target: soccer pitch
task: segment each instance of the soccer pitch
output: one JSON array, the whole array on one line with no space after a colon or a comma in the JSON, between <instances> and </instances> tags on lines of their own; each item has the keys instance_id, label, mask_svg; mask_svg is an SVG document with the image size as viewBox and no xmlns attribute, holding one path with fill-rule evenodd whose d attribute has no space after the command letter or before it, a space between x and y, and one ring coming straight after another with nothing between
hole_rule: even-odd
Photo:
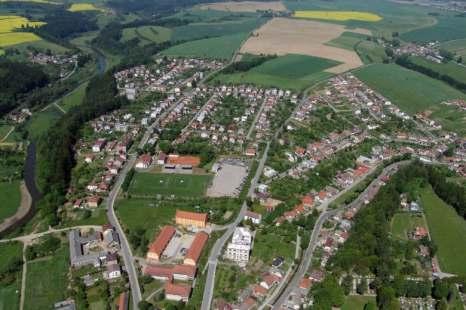
<instances>
[{"instance_id":1,"label":"soccer pitch","mask_svg":"<svg viewBox=\"0 0 466 310\"><path fill-rule=\"evenodd\" d=\"M196 197L203 196L213 176L207 175L175 174L143 173L136 173L130 186L129 193L136 196L157 196L155 195L169 196L173 195L177 197Z\"/></svg>"}]
</instances>

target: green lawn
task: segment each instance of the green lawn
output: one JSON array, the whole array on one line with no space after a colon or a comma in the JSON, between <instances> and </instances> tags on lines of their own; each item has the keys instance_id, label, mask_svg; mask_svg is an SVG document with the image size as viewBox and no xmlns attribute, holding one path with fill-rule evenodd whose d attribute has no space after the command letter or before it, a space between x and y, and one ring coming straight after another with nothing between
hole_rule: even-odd
<instances>
[{"instance_id":1,"label":"green lawn","mask_svg":"<svg viewBox=\"0 0 466 310\"><path fill-rule=\"evenodd\" d=\"M0 197L2 197L2 203L0 203L0 222L9 217L14 215L20 204L21 199L20 186L20 181L14 181L12 182L0 182Z\"/></svg>"},{"instance_id":2,"label":"green lawn","mask_svg":"<svg viewBox=\"0 0 466 310\"><path fill-rule=\"evenodd\" d=\"M421 191L421 200L426 216L431 236L438 249L437 254L442 271L464 276L466 275L466 221L459 216L453 208L449 206L435 194L431 188L426 188Z\"/></svg>"},{"instance_id":3,"label":"green lawn","mask_svg":"<svg viewBox=\"0 0 466 310\"><path fill-rule=\"evenodd\" d=\"M4 138L13 127L10 125L4 124L0 124L0 141Z\"/></svg>"},{"instance_id":4,"label":"green lawn","mask_svg":"<svg viewBox=\"0 0 466 310\"><path fill-rule=\"evenodd\" d=\"M142 26L140 27L124 28L121 41L128 41L134 38L138 38L141 42L139 43L142 45L146 45L152 43L159 43L169 41L172 35L172 30L168 28L156 26Z\"/></svg>"},{"instance_id":5,"label":"green lawn","mask_svg":"<svg viewBox=\"0 0 466 310\"><path fill-rule=\"evenodd\" d=\"M212 175L201 175L179 174L136 173L130 186L129 191L130 195L143 196L157 196L155 195L169 196L173 195L177 197L196 197L203 196L212 178Z\"/></svg>"},{"instance_id":6,"label":"green lawn","mask_svg":"<svg viewBox=\"0 0 466 310\"><path fill-rule=\"evenodd\" d=\"M444 101L450 99L462 98L465 99L466 95L444 83L426 76L420 73L406 69L394 64L374 64L355 71L355 75L369 86L386 97L403 110L409 113L414 114L423 111Z\"/></svg>"},{"instance_id":7,"label":"green lawn","mask_svg":"<svg viewBox=\"0 0 466 310\"><path fill-rule=\"evenodd\" d=\"M341 310L363 310L365 305L369 302L376 304L375 297L365 296L347 296L344 303L341 308Z\"/></svg>"},{"instance_id":8,"label":"green lawn","mask_svg":"<svg viewBox=\"0 0 466 310\"><path fill-rule=\"evenodd\" d=\"M21 282L21 271L16 276L16 281L8 285L0 285L0 310L18 309L19 305ZM22 251L23 247L21 243L17 242L10 243L6 243L0 244L0 267L5 266L7 262L14 258L22 258Z\"/></svg>"},{"instance_id":9,"label":"green lawn","mask_svg":"<svg viewBox=\"0 0 466 310\"><path fill-rule=\"evenodd\" d=\"M81 104L85 94L87 85L88 85L88 82L82 84L78 87L71 93L62 98L58 103L58 105L64 109L66 111L68 111L73 107L77 106Z\"/></svg>"},{"instance_id":10,"label":"green lawn","mask_svg":"<svg viewBox=\"0 0 466 310\"><path fill-rule=\"evenodd\" d=\"M291 263L295 257L296 243L296 226L289 230L287 228L279 227L279 228L258 230L254 239L254 247L252 250L251 257L261 261L267 265L270 265L275 257L282 256L289 263Z\"/></svg>"},{"instance_id":11,"label":"green lawn","mask_svg":"<svg viewBox=\"0 0 466 310\"><path fill-rule=\"evenodd\" d=\"M276 87L300 91L320 81L332 76L332 74L323 71L339 64L339 62L323 58L301 55L289 54L289 55L278 57L268 61L246 72L230 74L220 74L213 79L212 83L221 83L236 84L249 83L269 87Z\"/></svg>"},{"instance_id":12,"label":"green lawn","mask_svg":"<svg viewBox=\"0 0 466 310\"><path fill-rule=\"evenodd\" d=\"M247 33L240 33L236 34L212 38L197 40L188 42L168 48L161 53L164 55L182 57L196 57L214 59L220 59L227 60L231 58L236 50L241 46L242 42L248 38L249 34Z\"/></svg>"},{"instance_id":13,"label":"green lawn","mask_svg":"<svg viewBox=\"0 0 466 310\"><path fill-rule=\"evenodd\" d=\"M54 255L54 256L36 260L28 263L27 270L26 284L25 303L24 310L49 309L56 302L62 300L67 297L66 294L68 282L67 276L69 265L69 259L68 246L64 244Z\"/></svg>"},{"instance_id":14,"label":"green lawn","mask_svg":"<svg viewBox=\"0 0 466 310\"><path fill-rule=\"evenodd\" d=\"M214 298L222 298L227 301L232 302L236 301L241 290L245 288L249 285L253 284L258 281L257 277L249 272L245 272L241 270L238 266L233 265L229 265L219 264L216 270L215 277L215 281Z\"/></svg>"},{"instance_id":15,"label":"green lawn","mask_svg":"<svg viewBox=\"0 0 466 310\"><path fill-rule=\"evenodd\" d=\"M401 239L408 240L408 233L412 232L418 226L422 227L427 228L427 226L422 215L411 214L403 212L404 213L398 213L393 216L391 224L391 231L393 235L397 238Z\"/></svg>"},{"instance_id":16,"label":"green lawn","mask_svg":"<svg viewBox=\"0 0 466 310\"><path fill-rule=\"evenodd\" d=\"M34 113L32 117L28 120L26 126L28 131L31 136L35 139L37 138L48 130L63 114L59 109L54 106L49 106L46 110Z\"/></svg>"}]
</instances>

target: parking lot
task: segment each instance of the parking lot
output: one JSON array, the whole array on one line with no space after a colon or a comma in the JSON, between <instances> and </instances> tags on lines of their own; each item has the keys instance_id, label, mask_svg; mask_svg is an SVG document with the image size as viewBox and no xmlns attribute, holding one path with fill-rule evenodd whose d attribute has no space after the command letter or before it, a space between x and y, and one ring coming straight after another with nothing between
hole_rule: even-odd
<instances>
[{"instance_id":1,"label":"parking lot","mask_svg":"<svg viewBox=\"0 0 466 310\"><path fill-rule=\"evenodd\" d=\"M210 197L237 197L239 194L243 185L244 181L248 174L249 169L247 164L241 160L231 159L225 159L220 162L216 163L213 168L214 172L216 173L213 179L212 184L207 191L207 195Z\"/></svg>"}]
</instances>

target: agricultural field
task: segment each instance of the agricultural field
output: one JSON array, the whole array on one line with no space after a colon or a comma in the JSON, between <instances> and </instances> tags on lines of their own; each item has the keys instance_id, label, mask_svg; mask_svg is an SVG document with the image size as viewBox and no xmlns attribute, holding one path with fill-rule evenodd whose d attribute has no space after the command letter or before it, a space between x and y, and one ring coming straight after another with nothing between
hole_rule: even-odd
<instances>
[{"instance_id":1,"label":"agricultural field","mask_svg":"<svg viewBox=\"0 0 466 310\"><path fill-rule=\"evenodd\" d=\"M56 106L50 105L46 110L35 113L33 115L27 122L26 126L29 133L32 137L37 138L44 133L64 114L55 107Z\"/></svg>"},{"instance_id":2,"label":"agricultural field","mask_svg":"<svg viewBox=\"0 0 466 310\"><path fill-rule=\"evenodd\" d=\"M466 260L466 221L458 215L454 209L438 197L431 188L423 188L420 193L421 202L425 212L430 232L431 237L438 248L437 256L442 270L444 272L456 274L462 276L466 276L466 266L464 263Z\"/></svg>"},{"instance_id":3,"label":"agricultural field","mask_svg":"<svg viewBox=\"0 0 466 310\"><path fill-rule=\"evenodd\" d=\"M427 229L427 225L426 224L423 216L419 214L402 213L398 213L393 216L391 224L391 231L394 237L404 240L408 240L408 234L414 231L416 227L423 227Z\"/></svg>"},{"instance_id":4,"label":"agricultural field","mask_svg":"<svg viewBox=\"0 0 466 310\"><path fill-rule=\"evenodd\" d=\"M401 35L401 39L407 41L422 42L437 41L444 42L453 40L464 39L466 38L466 16L462 16L458 14L453 13L441 12L440 16L436 16L437 22L436 24L431 26L415 30L405 33Z\"/></svg>"},{"instance_id":5,"label":"agricultural field","mask_svg":"<svg viewBox=\"0 0 466 310\"><path fill-rule=\"evenodd\" d=\"M9 217L15 214L16 211L20 205L21 200L20 185L20 181L14 181L12 182L0 182L0 196L3 197L0 206L0 222Z\"/></svg>"},{"instance_id":6,"label":"agricultural field","mask_svg":"<svg viewBox=\"0 0 466 310\"><path fill-rule=\"evenodd\" d=\"M86 88L89 82L85 82L76 88L72 93L68 94L60 100L57 104L66 111L68 111L73 107L78 106L81 104L85 94Z\"/></svg>"},{"instance_id":7,"label":"agricultural field","mask_svg":"<svg viewBox=\"0 0 466 310\"><path fill-rule=\"evenodd\" d=\"M324 44L337 38L343 33L348 30L346 26L308 20L304 20L283 18L274 18L268 22L255 32L246 42L241 49L241 53L248 53L258 55L262 54L266 55L275 54L279 55L294 54L298 54L331 59L342 63L325 71L332 73L339 73L359 67L362 63L356 52ZM351 31L365 34L369 34L368 30L360 29L352 29Z\"/></svg>"},{"instance_id":8,"label":"agricultural field","mask_svg":"<svg viewBox=\"0 0 466 310\"><path fill-rule=\"evenodd\" d=\"M198 7L202 10L213 10L233 12L246 12L267 11L272 11L279 12L286 11L286 8L281 1L261 2L263 1L249 1L235 2L232 1L228 2L205 4Z\"/></svg>"},{"instance_id":9,"label":"agricultural field","mask_svg":"<svg viewBox=\"0 0 466 310\"><path fill-rule=\"evenodd\" d=\"M56 302L64 299L67 290L68 282L69 253L68 252L68 245L62 245L62 247L52 256L35 260L35 261L28 262L26 281L25 301L24 310L47 309Z\"/></svg>"},{"instance_id":10,"label":"agricultural field","mask_svg":"<svg viewBox=\"0 0 466 310\"><path fill-rule=\"evenodd\" d=\"M213 83L217 83L238 84L247 83L269 87L277 87L296 91L300 91L314 84L333 75L323 71L339 64L338 62L332 60L310 56L298 55L285 55L268 61L246 72L230 74L220 74L213 79Z\"/></svg>"},{"instance_id":11,"label":"agricultural field","mask_svg":"<svg viewBox=\"0 0 466 310\"><path fill-rule=\"evenodd\" d=\"M72 12L92 11L103 11L101 12L105 11L101 8L96 7L94 4L90 3L73 3L68 10Z\"/></svg>"},{"instance_id":12,"label":"agricultural field","mask_svg":"<svg viewBox=\"0 0 466 310\"><path fill-rule=\"evenodd\" d=\"M367 296L359 296L355 295L357 296L346 296L344 304L342 305L341 310L361 310L365 309L365 305L368 303L373 303L375 306L376 302L375 297Z\"/></svg>"},{"instance_id":13,"label":"agricultural field","mask_svg":"<svg viewBox=\"0 0 466 310\"><path fill-rule=\"evenodd\" d=\"M403 5L390 1L345 0L323 1L301 0L303 1L284 0L283 2L289 11L295 11L313 10L326 11L345 11L370 12L383 18L376 22L371 22L355 20L338 21L334 19L332 22L346 25L352 28L363 27L371 30L376 35L382 35L387 37L391 37L392 32L397 32L402 33L421 28L434 25L437 19L427 14L432 10L423 7L412 5Z\"/></svg>"},{"instance_id":14,"label":"agricultural field","mask_svg":"<svg viewBox=\"0 0 466 310\"><path fill-rule=\"evenodd\" d=\"M293 16L297 18L312 19L318 19L336 21L347 21L351 20L367 22L378 22L383 18L378 15L373 13L368 12L348 11L328 11L308 10L303 11L295 11Z\"/></svg>"},{"instance_id":15,"label":"agricultural field","mask_svg":"<svg viewBox=\"0 0 466 310\"><path fill-rule=\"evenodd\" d=\"M249 35L248 33L237 33L239 34L218 37L198 40L188 42L168 48L161 53L162 55L178 57L195 57L213 59L229 60L240 47L244 40L246 40Z\"/></svg>"},{"instance_id":16,"label":"agricultural field","mask_svg":"<svg viewBox=\"0 0 466 310\"><path fill-rule=\"evenodd\" d=\"M382 63L387 57L384 47L372 41L364 40L357 43L355 49L360 58L365 64L374 63Z\"/></svg>"},{"instance_id":17,"label":"agricultural field","mask_svg":"<svg viewBox=\"0 0 466 310\"><path fill-rule=\"evenodd\" d=\"M208 22L193 23L186 25L173 28L173 34L171 37L172 42L183 41L188 41L210 37L218 37L228 35L233 35L239 33L248 33L259 27L266 22L267 19L263 18L242 18L237 20L212 23L212 22L206 23Z\"/></svg>"},{"instance_id":18,"label":"agricultural field","mask_svg":"<svg viewBox=\"0 0 466 310\"><path fill-rule=\"evenodd\" d=\"M136 173L132 181L129 190L129 194L137 196L143 196L154 197L158 195L167 196L173 195L176 197L198 197L203 196L213 176L207 175L173 174Z\"/></svg>"},{"instance_id":19,"label":"agricultural field","mask_svg":"<svg viewBox=\"0 0 466 310\"><path fill-rule=\"evenodd\" d=\"M122 38L121 40L125 42L135 38L139 39L141 45L146 45L152 43L159 43L169 41L172 35L172 30L168 28L156 26L140 26L142 27L125 28L123 31Z\"/></svg>"},{"instance_id":20,"label":"agricultural field","mask_svg":"<svg viewBox=\"0 0 466 310\"><path fill-rule=\"evenodd\" d=\"M433 62L423 57L410 56L409 60L415 64L432 70L437 72L441 75L447 75L453 78L458 81L466 81L466 67L457 64L456 62L440 63Z\"/></svg>"},{"instance_id":21,"label":"agricultural field","mask_svg":"<svg viewBox=\"0 0 466 310\"><path fill-rule=\"evenodd\" d=\"M411 114L418 113L449 99L466 98L466 95L462 93L442 82L431 78L420 73L406 69L394 64L374 64L355 71L355 75L369 86L386 97L403 110Z\"/></svg>"},{"instance_id":22,"label":"agricultural field","mask_svg":"<svg viewBox=\"0 0 466 310\"><path fill-rule=\"evenodd\" d=\"M463 58L463 63L466 63L466 39L458 39L460 40L456 40L445 42L444 41L441 45L442 48L447 50Z\"/></svg>"},{"instance_id":23,"label":"agricultural field","mask_svg":"<svg viewBox=\"0 0 466 310\"><path fill-rule=\"evenodd\" d=\"M21 287L21 272L18 272L15 278L14 282L8 285L0 285L0 310L19 309L19 302L20 296L19 292ZM22 259L22 253L23 247L21 243L17 242L6 243L0 244L0 266L5 266L10 260L20 258L18 259Z\"/></svg>"},{"instance_id":24,"label":"agricultural field","mask_svg":"<svg viewBox=\"0 0 466 310\"><path fill-rule=\"evenodd\" d=\"M43 22L37 22L31 21L25 17L10 15L0 15L0 48L18 44L26 42L31 42L41 40L41 38L34 33L26 32L16 32L15 30L27 25L32 26L40 26L44 24Z\"/></svg>"},{"instance_id":25,"label":"agricultural field","mask_svg":"<svg viewBox=\"0 0 466 310\"><path fill-rule=\"evenodd\" d=\"M338 37L330 41L325 43L325 45L327 45L345 49L350 50L354 50L356 44L368 38L368 36L363 34L346 31L345 31Z\"/></svg>"}]
</instances>

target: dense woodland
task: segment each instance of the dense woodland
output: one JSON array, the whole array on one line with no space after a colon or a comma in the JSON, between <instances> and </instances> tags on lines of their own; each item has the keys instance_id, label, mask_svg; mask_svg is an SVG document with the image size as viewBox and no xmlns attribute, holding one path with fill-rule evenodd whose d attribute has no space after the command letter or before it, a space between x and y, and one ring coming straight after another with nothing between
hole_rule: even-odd
<instances>
[{"instance_id":1,"label":"dense woodland","mask_svg":"<svg viewBox=\"0 0 466 310\"><path fill-rule=\"evenodd\" d=\"M38 66L35 66L23 63L10 61L5 59L6 60L0 60L0 80L2 81L0 84L0 116L2 116L16 107L17 102L22 100L27 94L35 89L46 86L50 80L49 76Z\"/></svg>"},{"instance_id":2,"label":"dense woodland","mask_svg":"<svg viewBox=\"0 0 466 310\"><path fill-rule=\"evenodd\" d=\"M48 219L50 224L57 224L58 220L56 212L57 206L64 203L66 190L70 181L71 170L75 164L74 157L74 145L79 137L79 133L83 124L88 121L120 107L126 103L126 99L117 96L116 82L113 77L113 72L110 71L102 76L97 76L90 81L83 103L78 107L72 109L52 127L48 131L40 140L38 146L39 171L38 176L41 189L45 195L43 200L42 215Z\"/></svg>"}]
</instances>

